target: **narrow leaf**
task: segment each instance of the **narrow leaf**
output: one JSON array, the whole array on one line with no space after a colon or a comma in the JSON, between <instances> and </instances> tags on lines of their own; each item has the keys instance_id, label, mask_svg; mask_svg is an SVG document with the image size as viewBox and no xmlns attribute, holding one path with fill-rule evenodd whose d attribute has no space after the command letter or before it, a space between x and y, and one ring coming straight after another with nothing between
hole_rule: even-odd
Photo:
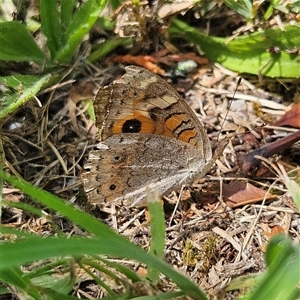
<instances>
[{"instance_id":1,"label":"narrow leaf","mask_svg":"<svg viewBox=\"0 0 300 300\"><path fill-rule=\"evenodd\" d=\"M165 236L165 218L163 208L163 204L160 196L158 190L152 193L149 191L147 191L147 195L148 207L150 215L151 235L151 242L149 252L154 255L161 259L162 259L164 254ZM149 266L148 269L148 274L147 276L151 281L156 282L158 281L160 271Z\"/></svg>"},{"instance_id":2,"label":"narrow leaf","mask_svg":"<svg viewBox=\"0 0 300 300\"><path fill-rule=\"evenodd\" d=\"M75 208L57 197L39 189L21 180L0 173L4 180L23 190L27 194L31 196L50 208L55 210L65 216L91 233L96 237L67 238L67 237L50 238L44 239L37 236L33 236L25 240L0 244L0 262L0 277L2 270L6 270L12 267L24 264L34 260L47 259L50 257L65 256L71 255L75 256L87 254L94 255L104 254L114 256L124 257L137 260L160 271L176 283L182 290L195 299L200 299L205 300L206 298L202 291L192 282L184 276L174 270L160 259L146 252L116 233L104 224L88 214Z\"/></svg>"},{"instance_id":3,"label":"narrow leaf","mask_svg":"<svg viewBox=\"0 0 300 300\"><path fill-rule=\"evenodd\" d=\"M72 19L73 13L75 6L75 0L62 0L61 3L61 10L60 15L61 23L62 41L63 45L64 44L68 41L66 39L66 35L67 29L68 29Z\"/></svg>"},{"instance_id":4,"label":"narrow leaf","mask_svg":"<svg viewBox=\"0 0 300 300\"><path fill-rule=\"evenodd\" d=\"M62 63L69 63L71 60L73 54L82 41L85 35L88 34L90 30L99 16L106 4L107 0L89 0L83 4L78 10L74 16L67 31L66 35L67 43L63 47L56 57L57 60Z\"/></svg>"},{"instance_id":5,"label":"narrow leaf","mask_svg":"<svg viewBox=\"0 0 300 300\"><path fill-rule=\"evenodd\" d=\"M47 45L49 50L50 50L51 55L52 60L61 47L61 32L60 15L58 11L58 2L55 0L41 0L40 3L41 28L43 32L47 39Z\"/></svg>"}]
</instances>

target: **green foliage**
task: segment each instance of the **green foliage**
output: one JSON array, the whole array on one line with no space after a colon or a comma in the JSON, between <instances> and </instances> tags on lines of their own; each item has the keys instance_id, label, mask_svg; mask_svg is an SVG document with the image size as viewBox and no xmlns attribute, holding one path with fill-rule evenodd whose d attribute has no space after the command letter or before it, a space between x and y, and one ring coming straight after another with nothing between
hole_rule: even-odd
<instances>
[{"instance_id":1,"label":"green foliage","mask_svg":"<svg viewBox=\"0 0 300 300\"><path fill-rule=\"evenodd\" d=\"M263 20L267 20L269 19L275 14L279 12L286 14L293 13L299 13L300 11L300 1L298 0L284 1L276 0L272 0L270 1L269 2L269 6L263 16Z\"/></svg>"},{"instance_id":2,"label":"green foliage","mask_svg":"<svg viewBox=\"0 0 300 300\"><path fill-rule=\"evenodd\" d=\"M2 94L0 100L0 125L4 121L7 116L12 113L18 108L26 103L33 98L38 91L49 81L50 75L41 76L19 75L14 76L0 77L0 82L5 87L5 91Z\"/></svg>"},{"instance_id":3,"label":"green foliage","mask_svg":"<svg viewBox=\"0 0 300 300\"><path fill-rule=\"evenodd\" d=\"M231 0L225 0L224 3L233 10L235 11L246 18L249 19L253 18L254 14L252 1L244 0L237 0L239 1Z\"/></svg>"},{"instance_id":4,"label":"green foliage","mask_svg":"<svg viewBox=\"0 0 300 300\"><path fill-rule=\"evenodd\" d=\"M281 299L290 300L294 300L299 299L300 294L300 290L297 286L300 281L300 274L299 270L300 266L300 249L299 245L295 245L289 238L284 235L278 235L273 237L269 243L267 248L265 257L267 266L267 271L263 273L252 274L248 276L245 276L234 279L227 288L227 291L239 289L251 288L253 290L245 296L240 299L242 300L262 300L266 299L271 300L277 300Z\"/></svg>"},{"instance_id":5,"label":"green foliage","mask_svg":"<svg viewBox=\"0 0 300 300\"><path fill-rule=\"evenodd\" d=\"M27 183L4 175L5 180L23 191L38 202L71 221L82 229L87 235L78 237L66 237L56 226L56 236L45 238L10 228L1 227L1 232L7 239L2 239L0 245L0 280L13 288L18 296L25 299L78 299L69 295L79 282L75 269L84 270L100 286L106 291L110 299L130 299L134 297L129 291L120 296L98 276L91 272L91 268L110 277L113 282L122 283L117 275L119 271L128 281L128 285L122 282L126 288L135 283L156 283L159 275L163 274L175 283L180 290L147 297L147 299L173 299L178 296L187 295L195 299L206 299L205 295L195 284L163 262L165 229L163 211L160 202L156 198L149 205L152 238L149 253L142 250L88 214L75 208L57 197L31 186ZM78 48L97 20L102 30L105 26L113 30L114 23L99 17L107 1L103 0L88 0L84 1L72 0L40 0L40 28L46 39L46 45L39 46L24 23L13 21L0 23L0 62L33 62L39 66L39 75L20 75L1 77L0 82L5 88L1 95L0 110L0 124L13 112L36 95L51 80L56 83L62 77L66 66L70 65L76 59ZM300 49L300 25L285 25L285 32L278 29L270 29L239 37L232 40L208 36L180 21L174 19L170 32L172 36L184 38L200 47L210 60L218 62L235 71L266 75L272 77L300 77L300 69L299 54L290 54L287 50ZM271 240L266 253L267 271L244 280L242 285L231 286L237 289L247 287L254 289L242 299L299 299L299 290L297 286L300 280L299 270L300 260L299 248L284 236L278 236ZM118 47L132 44L135 39L112 37L92 52L87 59L92 62L102 58ZM276 12L288 13L292 12L299 13L299 1L291 1L283 2L275 0L268 2L268 6L262 18L265 22ZM250 21L255 17L258 9L253 1L244 0L236 1L226 0L227 5ZM117 257L121 259L132 259L147 266L149 278L143 278L122 264L111 261L106 257ZM42 211L38 208L28 204L9 202L8 205L22 209L37 215L42 215ZM30 271L24 272L20 267L35 262L40 262ZM292 184L293 195L299 205L298 185ZM123 2L118 0L109 2L115 10ZM0 284L0 294L9 293L4 284ZM56 77L50 77L55 71Z\"/></svg>"},{"instance_id":6,"label":"green foliage","mask_svg":"<svg viewBox=\"0 0 300 300\"><path fill-rule=\"evenodd\" d=\"M182 290L176 294L188 295L195 299L206 299L203 293L197 286L184 276L177 272L155 255L148 253L131 243L98 220L62 200L57 197L32 186L25 182L5 175L3 179L18 188L22 189L25 193L34 198L40 203L57 212L79 226L86 232L86 236L76 237L67 237L61 234L57 237L45 237L23 234L14 229L1 227L2 234L16 235L13 242L1 242L0 261L0 280L16 287L21 293L26 293L36 299L40 299L42 295L48 295L49 299L72 299L67 294L71 288L65 284L72 274L71 269L56 283L64 288L60 292L46 285L55 274L55 266L65 270L70 266L71 262L87 267L92 266L108 274L113 274L109 267L112 267L128 277L128 281L134 282L146 280L139 278L136 274L120 264L110 263L104 259L103 255L135 260L153 269L157 270L172 280ZM40 266L25 275L19 266L40 260L44 261ZM154 204L154 211L159 211L160 202ZM102 284L102 288L106 289L108 293L112 293L109 288ZM165 299L170 299L167 292ZM160 252L161 245L156 248ZM170 293L170 297L174 297L174 293ZM103 282L98 277L98 283ZM161 227L157 234L161 234ZM85 258L88 254L91 258ZM116 276L111 278L117 280ZM63 260L59 259L64 256Z\"/></svg>"},{"instance_id":7,"label":"green foliage","mask_svg":"<svg viewBox=\"0 0 300 300\"><path fill-rule=\"evenodd\" d=\"M76 50L82 41L85 35L89 32L96 21L98 17L102 11L106 3L106 0L89 0L84 3L77 11L74 15L65 32L65 39L66 41L56 54L56 58L59 62L64 63L69 63L73 54ZM64 37L64 34L61 36Z\"/></svg>"},{"instance_id":8,"label":"green foliage","mask_svg":"<svg viewBox=\"0 0 300 300\"><path fill-rule=\"evenodd\" d=\"M287 180L286 185L290 193L292 198L296 205L299 211L300 211L300 195L299 190L300 192L300 186L296 181L292 180Z\"/></svg>"},{"instance_id":9,"label":"green foliage","mask_svg":"<svg viewBox=\"0 0 300 300\"><path fill-rule=\"evenodd\" d=\"M21 61L34 61L39 64L46 63L46 68L58 63L63 64L67 64L71 62L77 49L84 37L91 29L106 4L106 0L88 0L78 7L78 1L72 0L65 0L61 1L59 6L57 0L40 0L40 7L41 29L47 40L46 44L51 56L46 58L44 53L37 45L32 37L27 30L25 25L18 22L2 22L0 28L0 41L1 45L0 52L0 60Z\"/></svg>"},{"instance_id":10,"label":"green foliage","mask_svg":"<svg viewBox=\"0 0 300 300\"><path fill-rule=\"evenodd\" d=\"M78 237L67 237L61 233L54 237L44 238L10 228L1 227L1 234L14 237L12 241L2 241L0 245L0 280L16 288L17 293L29 296L33 299L40 299L43 295L47 295L49 299L77 299L68 295L74 288L79 279L75 274L79 267L86 272L110 295L110 299L132 299L133 294L116 295L109 285L103 282L100 275L90 271L91 269L97 269L99 274L105 274L111 278L113 282L119 282L118 271L127 277L128 282L136 283L141 282L147 283L147 279L139 277L136 273L119 263L113 262L104 257L115 257L135 260L148 267L149 277L157 281L157 275L161 273L175 282L181 291L161 294L146 299L174 299L175 296L188 295L194 299L207 299L196 285L162 261L164 241L164 218L161 203L157 198L152 196L149 204L152 226L151 231L153 244L150 248L150 254L146 252L116 233L108 227L88 214L75 208L59 198L21 181L5 175L3 179L10 183L52 210L67 218L85 231L87 235ZM278 295L284 295L284 299L297 299L299 292L297 285L300 280L299 266L300 262L300 248L292 243L287 237L281 235L273 238L268 246L266 254L267 271L263 274L252 275L243 279L241 284L234 281L227 290L244 288L247 286L255 289L242 299L246 300L263 299L278 299ZM31 271L24 273L19 266L40 261ZM62 275L58 276L57 267ZM12 201L9 206L15 206ZM24 207L28 210L28 205ZM2 291L5 292L4 285Z\"/></svg>"},{"instance_id":11,"label":"green foliage","mask_svg":"<svg viewBox=\"0 0 300 300\"><path fill-rule=\"evenodd\" d=\"M85 35L89 33L96 20L103 29L111 26L110 30L113 30L114 22L110 22L104 17L98 18L108 1L102 0L88 0L82 3L77 0L64 0L59 2L55 0L40 0L40 10L41 30L46 39L46 44L40 48L28 30L25 24L16 21L2 22L0 28L0 61L35 62L40 68L40 76L56 72L56 76L53 80L57 82L63 75L65 69L61 66L71 64L77 54L78 49ZM184 32L184 38L200 46L210 60L218 62L235 71L274 77L283 77L298 78L300 74L300 66L298 51L293 54L288 51L300 48L300 27L296 25L287 25L284 32L278 29L271 29L236 38L230 41L225 39L208 36L180 21L175 20L170 30L171 34L182 37ZM112 37L92 51L87 59L91 62L95 62L113 51L116 47L130 45L135 41L131 38ZM247 0L233 1L229 0L224 2L231 8L248 19L253 19L259 6ZM2 109L0 119L13 112L24 99L19 92L4 96L1 102ZM276 11L289 12L297 12L297 0L288 4L275 0L270 2L264 16L265 21ZM35 83L40 79L33 79L31 88L27 83L32 77L19 77L20 85L25 87L25 103L44 86ZM109 3L115 9L121 4L116 0ZM273 48L279 49L279 53L272 53ZM41 82L46 84L47 80L40 78Z\"/></svg>"},{"instance_id":12,"label":"green foliage","mask_svg":"<svg viewBox=\"0 0 300 300\"><path fill-rule=\"evenodd\" d=\"M29 62L34 62L41 67L40 76L20 76L18 75L13 77L20 87L9 90L1 96L1 107L0 122L21 105L32 99L47 82L50 78L50 73L56 73L56 77L52 79L57 82L63 75L64 69L59 66L62 64L69 64L75 56L77 50L84 37L91 29L106 4L106 0L88 0L79 6L77 0L64 0L59 2L55 0L40 0L41 31L45 36L47 41L44 49L40 49L32 36L24 24L13 21L0 23L0 61ZM8 77L2 77L1 82L10 89L12 85L12 78ZM50 57L46 54L50 52ZM17 92L12 91L17 89Z\"/></svg>"},{"instance_id":13,"label":"green foliage","mask_svg":"<svg viewBox=\"0 0 300 300\"><path fill-rule=\"evenodd\" d=\"M300 62L297 53L291 55L288 50L300 48L300 25L287 25L284 32L279 29L270 29L245 36L238 37L230 41L225 38L214 37L208 36L198 30L179 20L174 20L170 31L173 37L178 36L183 37L182 32L185 33L184 38L200 47L211 61L215 61L232 70L242 73L260 74L272 77L283 77L296 78L300 77ZM273 48L278 48L280 52L273 52Z\"/></svg>"},{"instance_id":14,"label":"green foliage","mask_svg":"<svg viewBox=\"0 0 300 300\"><path fill-rule=\"evenodd\" d=\"M299 211L300 211L300 192L299 194L300 189L299 180L298 181L299 176L296 168L296 172L290 172L290 176L284 171L282 171L282 179L290 194L295 204ZM289 177L292 175L295 176L293 179Z\"/></svg>"},{"instance_id":15,"label":"green foliage","mask_svg":"<svg viewBox=\"0 0 300 300\"><path fill-rule=\"evenodd\" d=\"M88 60L93 63L101 59L110 53L118 47L121 46L127 46L132 44L133 42L132 38L124 38L114 37L110 39L109 39L98 47L88 56Z\"/></svg>"},{"instance_id":16,"label":"green foliage","mask_svg":"<svg viewBox=\"0 0 300 300\"><path fill-rule=\"evenodd\" d=\"M38 47L35 41L27 29L24 25L18 22L13 21L11 22L4 22L0 23L0 60L5 61L33 61L37 63L42 64L45 59L45 56L41 49ZM22 43L19 42L22 41Z\"/></svg>"},{"instance_id":17,"label":"green foliage","mask_svg":"<svg viewBox=\"0 0 300 300\"><path fill-rule=\"evenodd\" d=\"M150 222L151 226L151 243L149 253L156 256L160 259L163 259L164 255L165 241L165 220L162 200L157 190L156 192L152 194L149 192L147 196L149 213L151 218ZM151 281L156 283L158 281L160 273L159 269L149 267L147 276Z\"/></svg>"},{"instance_id":18,"label":"green foliage","mask_svg":"<svg viewBox=\"0 0 300 300\"><path fill-rule=\"evenodd\" d=\"M246 300L265 300L263 299L274 300L279 299L294 300L299 299L300 294L300 290L297 286L300 281L300 246L294 244L284 235L277 235L271 239L267 248L266 255L267 270L263 276L258 280L258 285L251 294L243 299Z\"/></svg>"},{"instance_id":19,"label":"green foliage","mask_svg":"<svg viewBox=\"0 0 300 300\"><path fill-rule=\"evenodd\" d=\"M262 1L258 2L246 0L225 0L224 3L233 10L246 18L246 19L251 20L256 17L260 6L264 5L268 5L263 14L262 21L266 21L277 13L281 12L285 14L292 13L299 13L300 7L299 9L300 0L284 1L276 0L266 1Z\"/></svg>"}]
</instances>

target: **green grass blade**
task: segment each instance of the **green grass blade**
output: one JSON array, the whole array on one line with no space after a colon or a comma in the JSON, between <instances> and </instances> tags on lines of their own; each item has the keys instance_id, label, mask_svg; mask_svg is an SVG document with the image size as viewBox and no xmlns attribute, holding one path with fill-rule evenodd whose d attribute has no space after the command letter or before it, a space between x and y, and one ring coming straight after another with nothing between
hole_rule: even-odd
<instances>
[{"instance_id":1,"label":"green grass blade","mask_svg":"<svg viewBox=\"0 0 300 300\"><path fill-rule=\"evenodd\" d=\"M0 227L0 231L1 235L5 235L3 234L19 237L17 238L24 237L29 237L32 235L24 231L22 231L12 228L1 226ZM6 242L8 242L8 239L6 239ZM0 244L1 246L1 242ZM14 237L13 238L14 240Z\"/></svg>"},{"instance_id":2,"label":"green grass blade","mask_svg":"<svg viewBox=\"0 0 300 300\"><path fill-rule=\"evenodd\" d=\"M29 213L33 216L41 217L45 217L45 216L40 208L38 208L30 204L22 202L6 201L4 201L4 204L8 205L6 206L17 208L21 210L25 211Z\"/></svg>"},{"instance_id":3,"label":"green grass blade","mask_svg":"<svg viewBox=\"0 0 300 300\"><path fill-rule=\"evenodd\" d=\"M96 283L104 289L105 289L108 294L113 297L117 296L116 295L116 294L111 287L107 284L105 282L100 276L95 275L94 272L91 271L91 269L82 264L80 260L77 260L78 265L93 279ZM118 281L118 277L112 272L103 266L96 262L91 262L91 260L90 259L91 264L88 265L95 267L94 268L99 271L101 271L98 273L108 275L109 277L117 282Z\"/></svg>"},{"instance_id":4,"label":"green grass blade","mask_svg":"<svg viewBox=\"0 0 300 300\"><path fill-rule=\"evenodd\" d=\"M22 23L12 21L14 22L4 22L0 23L0 60L7 61L33 61L41 65L45 59L45 55L37 45L30 33Z\"/></svg>"},{"instance_id":5,"label":"green grass blade","mask_svg":"<svg viewBox=\"0 0 300 300\"><path fill-rule=\"evenodd\" d=\"M41 28L43 32L47 39L47 45L50 52L52 61L59 50L61 49L62 43L61 26L60 19L60 15L58 11L58 2L55 0L41 0L40 3Z\"/></svg>"},{"instance_id":6,"label":"green grass blade","mask_svg":"<svg viewBox=\"0 0 300 300\"><path fill-rule=\"evenodd\" d=\"M117 47L122 46L127 46L132 44L133 43L133 39L131 38L126 38L114 37L110 39L101 44L99 48L95 50L88 56L88 60L93 63L99 60L110 53L114 51Z\"/></svg>"},{"instance_id":7,"label":"green grass blade","mask_svg":"<svg viewBox=\"0 0 300 300\"><path fill-rule=\"evenodd\" d=\"M34 287L29 279L23 277L23 273L20 269L20 268L16 266L17 267L12 267L8 269L5 269L1 270L0 275L0 279L5 282L14 285L14 287L23 291L26 291L29 295L35 299L40 299L40 295L36 288Z\"/></svg>"},{"instance_id":8,"label":"green grass blade","mask_svg":"<svg viewBox=\"0 0 300 300\"><path fill-rule=\"evenodd\" d=\"M224 3L233 10L248 19L251 19L252 17L252 4L250 1L246 0L238 0L240 1L232 0L225 0Z\"/></svg>"},{"instance_id":9,"label":"green grass blade","mask_svg":"<svg viewBox=\"0 0 300 300\"><path fill-rule=\"evenodd\" d=\"M298 209L300 212L300 186L296 181L292 180L291 179L287 177L285 182L287 189L288 187L289 193L290 193L292 198Z\"/></svg>"},{"instance_id":10,"label":"green grass blade","mask_svg":"<svg viewBox=\"0 0 300 300\"><path fill-rule=\"evenodd\" d=\"M3 175L4 179L5 180L14 186L20 189L25 193L44 205L58 212L62 215L66 217L92 234L99 237L110 238L113 236L118 236L115 232L101 222L94 218L90 215L79 210L74 207L61 199L49 193L35 187L31 185L26 182L7 175Z\"/></svg>"},{"instance_id":11,"label":"green grass blade","mask_svg":"<svg viewBox=\"0 0 300 300\"><path fill-rule=\"evenodd\" d=\"M36 283L38 283L38 279L36 278L40 278L46 274L58 274L55 272L57 272L56 268L59 267L62 272L63 272L66 268L69 272L70 266L74 261L74 258L69 257L58 259L56 259L58 260L46 262L40 266L37 267L33 270L23 275L26 278L33 279L31 280L36 280ZM44 287L50 287L53 285L47 286L47 285Z\"/></svg>"},{"instance_id":12,"label":"green grass blade","mask_svg":"<svg viewBox=\"0 0 300 300\"><path fill-rule=\"evenodd\" d=\"M50 238L45 239L34 236L25 240L1 244L0 261L3 262L0 266L0 275L2 270L6 270L13 266L21 265L34 260L47 259L51 257L72 256L77 256L86 254L93 255L103 254L125 258L136 260L158 270L173 281L188 295L197 299L207 299L202 291L192 282L182 275L178 273L160 259L146 252L130 242L93 217L88 214L78 210L64 201L23 181L19 180L7 175L1 174L6 181L23 191L43 204L65 216L75 223L96 236L88 238L83 237L66 239L66 237Z\"/></svg>"},{"instance_id":13,"label":"green grass blade","mask_svg":"<svg viewBox=\"0 0 300 300\"><path fill-rule=\"evenodd\" d=\"M138 274L125 266L117 263L112 262L114 261L107 260L103 258L96 258L103 262L107 265L117 270L123 274L127 276L126 277L131 279L133 281L131 282L136 282L141 281L141 278L137 275ZM91 264L92 267L94 265L89 261L86 262L89 264ZM94 267L96 267L95 264Z\"/></svg>"},{"instance_id":14,"label":"green grass blade","mask_svg":"<svg viewBox=\"0 0 300 300\"><path fill-rule=\"evenodd\" d=\"M40 292L40 296L41 295L47 295L47 299L45 296L43 299L52 300L58 300L56 299L63 300L78 300L78 297L67 295L57 291L53 289L39 288ZM41 299L41 296L40 297L39 299Z\"/></svg>"},{"instance_id":15,"label":"green grass blade","mask_svg":"<svg viewBox=\"0 0 300 300\"><path fill-rule=\"evenodd\" d=\"M135 297L134 300L162 300L173 299L177 299L178 296L180 300L181 299L186 299L184 293L180 291L178 291L173 292L167 292L162 294L150 296L147 296Z\"/></svg>"},{"instance_id":16,"label":"green grass blade","mask_svg":"<svg viewBox=\"0 0 300 300\"><path fill-rule=\"evenodd\" d=\"M271 300L278 300L283 299L288 300L297 299L293 296L297 294L297 286L300 281L300 249L299 245L294 245L285 235L278 235L271 240L266 251L266 261L268 265L268 269L261 279L257 288L248 296L242 299L247 300L262 300L266 299Z\"/></svg>"},{"instance_id":17,"label":"green grass blade","mask_svg":"<svg viewBox=\"0 0 300 300\"><path fill-rule=\"evenodd\" d=\"M149 252L154 255L163 260L164 253L165 237L165 221L163 208L162 201L157 191L153 193L148 192L147 196L148 202L148 207L150 215L151 235L151 242ZM159 278L160 271L149 266L148 271L147 277L153 282L157 282Z\"/></svg>"},{"instance_id":18,"label":"green grass blade","mask_svg":"<svg viewBox=\"0 0 300 300\"><path fill-rule=\"evenodd\" d=\"M62 44L66 44L67 40L67 36L66 33L69 27L72 20L73 14L73 12L75 8L75 0L62 0L61 3L60 15L61 25L62 40Z\"/></svg>"},{"instance_id":19,"label":"green grass blade","mask_svg":"<svg viewBox=\"0 0 300 300\"><path fill-rule=\"evenodd\" d=\"M88 0L80 7L73 17L68 29L66 35L67 42L57 54L56 58L59 62L64 63L69 63L71 60L73 54L82 41L84 37L90 30L96 21L106 4L107 0Z\"/></svg>"},{"instance_id":20,"label":"green grass blade","mask_svg":"<svg viewBox=\"0 0 300 300\"><path fill-rule=\"evenodd\" d=\"M120 237L105 238L91 237L71 238L61 237L44 239L38 236L33 236L25 240L17 241L13 243L5 243L1 245L0 258L1 263L0 268L0 278L5 279L2 276L14 267L28 263L32 261L47 259L55 257L70 256L93 255L108 254L114 256L137 260L159 270L173 281L188 295L197 299L207 299L202 292L197 286L182 275L178 273L165 263L157 258L147 253L135 245Z\"/></svg>"}]
</instances>

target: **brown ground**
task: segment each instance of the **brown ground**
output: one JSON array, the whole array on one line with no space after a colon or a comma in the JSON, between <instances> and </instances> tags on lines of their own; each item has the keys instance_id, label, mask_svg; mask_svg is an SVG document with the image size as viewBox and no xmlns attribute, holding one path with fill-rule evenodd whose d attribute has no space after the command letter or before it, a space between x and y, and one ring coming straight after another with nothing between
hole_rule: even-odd
<instances>
[{"instance_id":1,"label":"brown ground","mask_svg":"<svg viewBox=\"0 0 300 300\"><path fill-rule=\"evenodd\" d=\"M222 155L207 176L191 190L186 188L179 200L176 191L165 198L166 229L166 243L165 260L177 269L191 277L212 298L234 278L264 270L264 250L269 239L276 232L283 232L299 243L299 216L278 170L278 164L282 164L288 173L299 161L299 145L295 144L287 150L274 156L266 163L260 165L246 174L240 171L236 162L237 156L276 140L287 133L289 129L276 131L264 124L269 124L283 114L296 93L287 94L285 88L276 80L265 79L260 83L255 76L244 75L242 83L237 86L238 75L215 64L200 64L194 73L188 75L186 80L173 80L169 77L165 78L176 87L201 118L213 143L217 140L228 139L228 144ZM67 80L76 78L77 84L61 84L38 96L43 105L42 109L33 101L12 116L4 126L3 135L6 163L6 170L20 175L26 180L58 195L68 201L76 196L81 185L80 177L84 161L95 142L93 132L87 133L91 125L84 112L84 105L78 103L74 96L80 93L80 87L84 87L83 96L89 96L97 86L108 84L123 72L123 66L106 59L93 65L86 65L73 73ZM115 207L94 207L89 211L132 241L147 249L149 242L149 222L143 209L130 209L116 205ZM34 217L16 210L5 208L3 214L3 223L18 227L26 228L44 235L51 235L52 229L44 219ZM66 233L73 231L74 227L63 220L56 220ZM74 100L77 104L76 121L78 128L74 127L69 111L73 109ZM284 84L292 91L296 91L296 83L291 81ZM233 299L238 296L234 292L226 294L225 299ZM234 194L228 195L234 189L228 184L239 183ZM215 26L212 34L225 31ZM243 188L246 193L242 193L241 183L252 183ZM16 192L16 201L24 201ZM161 68L165 70L172 67L161 64ZM267 191L273 195L264 197ZM231 96L237 88L233 101ZM12 129L13 123L17 127ZM86 88L88 81L90 86Z\"/></svg>"}]
</instances>

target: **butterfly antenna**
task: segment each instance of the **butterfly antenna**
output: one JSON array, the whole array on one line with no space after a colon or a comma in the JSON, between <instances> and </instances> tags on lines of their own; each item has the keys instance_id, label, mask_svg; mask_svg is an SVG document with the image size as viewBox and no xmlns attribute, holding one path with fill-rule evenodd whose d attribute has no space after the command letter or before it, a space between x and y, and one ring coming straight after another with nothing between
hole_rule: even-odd
<instances>
[{"instance_id":1,"label":"butterfly antenna","mask_svg":"<svg viewBox=\"0 0 300 300\"><path fill-rule=\"evenodd\" d=\"M242 78L241 76L238 80L235 90L233 94L233 96L229 104L229 106L226 112L225 116L221 125L221 128L219 132L217 137L217 141L219 141L219 136L220 138L221 131L224 125L228 115L230 107L231 107L232 102L235 97L235 95L237 91L238 87L241 84Z\"/></svg>"}]
</instances>

